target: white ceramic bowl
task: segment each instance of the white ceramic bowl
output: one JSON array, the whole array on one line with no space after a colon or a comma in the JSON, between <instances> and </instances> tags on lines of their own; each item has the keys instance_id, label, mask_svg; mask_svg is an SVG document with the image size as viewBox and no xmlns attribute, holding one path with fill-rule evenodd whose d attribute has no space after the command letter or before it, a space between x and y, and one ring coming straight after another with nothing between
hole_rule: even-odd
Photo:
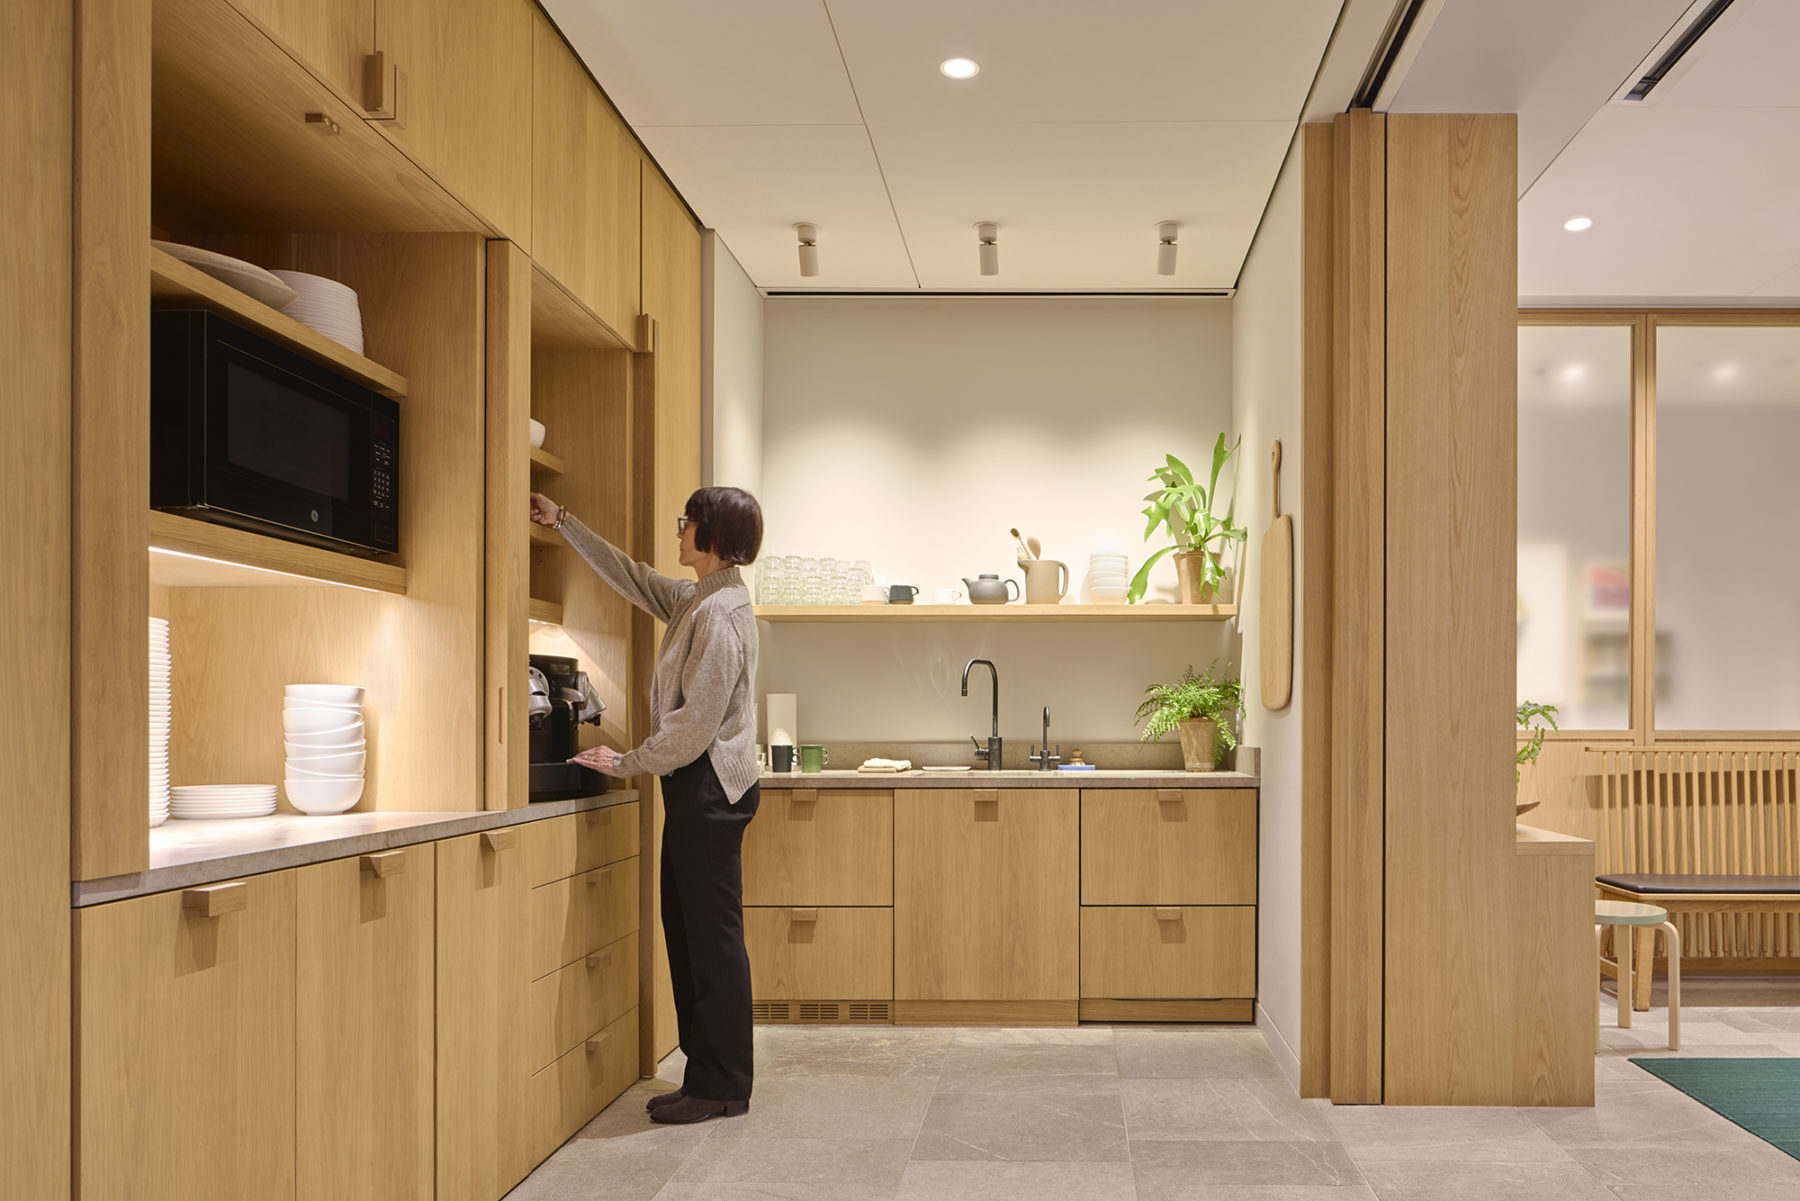
<instances>
[{"instance_id":1,"label":"white ceramic bowl","mask_svg":"<svg viewBox=\"0 0 1800 1201\"><path fill-rule=\"evenodd\" d=\"M361 781L366 778L363 771L342 772L324 772L308 771L289 761L285 769L286 777L289 781Z\"/></svg>"},{"instance_id":2,"label":"white ceramic bowl","mask_svg":"<svg viewBox=\"0 0 1800 1201\"><path fill-rule=\"evenodd\" d=\"M303 768L305 775L341 775L362 774L366 763L366 749L349 750L333 753L335 748L301 748L299 752L288 751L287 764L291 775L295 768Z\"/></svg>"},{"instance_id":3,"label":"white ceramic bowl","mask_svg":"<svg viewBox=\"0 0 1800 1201\"><path fill-rule=\"evenodd\" d=\"M344 722L358 721L363 719L363 706L355 704L331 704L287 698L283 702L283 712L302 710L325 712L336 714Z\"/></svg>"},{"instance_id":4,"label":"white ceramic bowl","mask_svg":"<svg viewBox=\"0 0 1800 1201\"><path fill-rule=\"evenodd\" d=\"M333 814L345 812L354 806L362 795L364 781L360 778L345 780L300 779L290 778L284 782L284 789L290 803L299 811L309 814Z\"/></svg>"},{"instance_id":5,"label":"white ceramic bowl","mask_svg":"<svg viewBox=\"0 0 1800 1201\"><path fill-rule=\"evenodd\" d=\"M546 436L546 426L535 419L530 419L530 445L534 448L541 448Z\"/></svg>"},{"instance_id":6,"label":"white ceramic bowl","mask_svg":"<svg viewBox=\"0 0 1800 1201\"><path fill-rule=\"evenodd\" d=\"M319 684L288 684L285 690L285 697L334 704L359 704L364 700L365 688L358 686Z\"/></svg>"},{"instance_id":7,"label":"white ceramic bowl","mask_svg":"<svg viewBox=\"0 0 1800 1201\"><path fill-rule=\"evenodd\" d=\"M340 742L362 739L363 722L356 716L340 710L302 707L284 709L282 717L284 731L287 735L304 734L338 733L345 734Z\"/></svg>"},{"instance_id":8,"label":"white ceramic bowl","mask_svg":"<svg viewBox=\"0 0 1800 1201\"><path fill-rule=\"evenodd\" d=\"M318 741L319 739L338 738L336 731L321 735L289 735L284 742L284 751L289 759L343 754L366 751L366 739L359 736L347 741Z\"/></svg>"}]
</instances>

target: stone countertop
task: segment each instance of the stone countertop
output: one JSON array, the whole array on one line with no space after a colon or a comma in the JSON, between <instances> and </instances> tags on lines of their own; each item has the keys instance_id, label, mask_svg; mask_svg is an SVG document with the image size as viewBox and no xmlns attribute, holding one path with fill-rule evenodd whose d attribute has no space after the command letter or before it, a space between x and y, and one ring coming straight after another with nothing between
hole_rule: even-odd
<instances>
[{"instance_id":1,"label":"stone countertop","mask_svg":"<svg viewBox=\"0 0 1800 1201\"><path fill-rule=\"evenodd\" d=\"M172 820L150 830L150 866L147 871L72 884L72 906L81 907L444 839L639 800L639 792L625 788L592 797L540 802L519 809L452 812L365 811L328 816L281 813L259 818L208 821Z\"/></svg>"},{"instance_id":2,"label":"stone countertop","mask_svg":"<svg viewBox=\"0 0 1800 1201\"><path fill-rule=\"evenodd\" d=\"M828 770L817 772L763 773L758 780L764 790L811 788L847 789L940 788L1184 788L1258 788L1261 779L1255 774L1233 771L1199 773L1177 770L1125 769L1081 771L987 770L978 768L960 772L927 772L920 770L892 773L861 772L853 770Z\"/></svg>"}]
</instances>

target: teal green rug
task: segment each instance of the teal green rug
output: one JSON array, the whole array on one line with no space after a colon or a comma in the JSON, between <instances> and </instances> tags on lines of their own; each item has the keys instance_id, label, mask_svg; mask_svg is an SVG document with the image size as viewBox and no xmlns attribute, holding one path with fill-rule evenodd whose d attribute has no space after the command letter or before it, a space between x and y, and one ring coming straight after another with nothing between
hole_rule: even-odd
<instances>
[{"instance_id":1,"label":"teal green rug","mask_svg":"<svg viewBox=\"0 0 1800 1201\"><path fill-rule=\"evenodd\" d=\"M1729 1120L1795 1158L1800 1160L1800 1058L1698 1058L1634 1057L1631 1062L1677 1088Z\"/></svg>"}]
</instances>

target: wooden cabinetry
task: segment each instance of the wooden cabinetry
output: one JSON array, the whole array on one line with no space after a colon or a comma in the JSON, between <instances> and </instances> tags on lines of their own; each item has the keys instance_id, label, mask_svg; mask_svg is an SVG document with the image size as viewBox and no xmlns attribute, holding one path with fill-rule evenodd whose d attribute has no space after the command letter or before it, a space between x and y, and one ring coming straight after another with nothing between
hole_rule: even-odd
<instances>
[{"instance_id":1,"label":"wooden cabinetry","mask_svg":"<svg viewBox=\"0 0 1800 1201\"><path fill-rule=\"evenodd\" d=\"M1255 987L1255 910L1253 906L1085 907L1081 911L1081 991L1084 998L1158 999L1175 998L1210 1000L1252 997Z\"/></svg>"},{"instance_id":2,"label":"wooden cabinetry","mask_svg":"<svg viewBox=\"0 0 1800 1201\"><path fill-rule=\"evenodd\" d=\"M233 4L311 70L346 97L363 100L365 62L376 50L376 0L232 0Z\"/></svg>"},{"instance_id":3,"label":"wooden cabinetry","mask_svg":"<svg viewBox=\"0 0 1800 1201\"><path fill-rule=\"evenodd\" d=\"M893 908L760 907L744 909L745 931L756 1000L888 1001L893 995Z\"/></svg>"},{"instance_id":4,"label":"wooden cabinetry","mask_svg":"<svg viewBox=\"0 0 1800 1201\"><path fill-rule=\"evenodd\" d=\"M535 888L531 900L531 975L534 980L599 950L637 928L638 885L638 859L634 857Z\"/></svg>"},{"instance_id":5,"label":"wooden cabinetry","mask_svg":"<svg viewBox=\"0 0 1800 1201\"><path fill-rule=\"evenodd\" d=\"M639 805L630 804L600 808L529 824L524 828L526 869L532 887L565 879L601 866L639 855Z\"/></svg>"},{"instance_id":6,"label":"wooden cabinetry","mask_svg":"<svg viewBox=\"0 0 1800 1201\"><path fill-rule=\"evenodd\" d=\"M280 872L231 883L128 900L76 911L77 997L76 1194L90 1198L292 1199L296 1196L295 1127L295 872ZM330 1017L346 1025L354 1015L331 1000ZM345 1086L365 1088L370 1078L359 1069Z\"/></svg>"},{"instance_id":7,"label":"wooden cabinetry","mask_svg":"<svg viewBox=\"0 0 1800 1201\"><path fill-rule=\"evenodd\" d=\"M547 18L538 12L533 15L531 132L532 252L536 262L629 344L635 344L640 307L639 236L640 212L638 148L630 133ZM698 257L694 260L694 283L699 286Z\"/></svg>"},{"instance_id":8,"label":"wooden cabinetry","mask_svg":"<svg viewBox=\"0 0 1800 1201\"><path fill-rule=\"evenodd\" d=\"M434 1179L434 846L426 844L296 868L295 1000L297 1189L299 1197L430 1197Z\"/></svg>"},{"instance_id":9,"label":"wooden cabinetry","mask_svg":"<svg viewBox=\"0 0 1800 1201\"><path fill-rule=\"evenodd\" d=\"M745 906L892 906L894 898L894 793L877 790L772 789L764 792L759 812L746 829L743 845Z\"/></svg>"},{"instance_id":10,"label":"wooden cabinetry","mask_svg":"<svg viewBox=\"0 0 1800 1201\"><path fill-rule=\"evenodd\" d=\"M1078 795L1073 789L902 789L895 794L895 1016L897 1021L1073 1023L1076 1019L1078 922Z\"/></svg>"}]
</instances>

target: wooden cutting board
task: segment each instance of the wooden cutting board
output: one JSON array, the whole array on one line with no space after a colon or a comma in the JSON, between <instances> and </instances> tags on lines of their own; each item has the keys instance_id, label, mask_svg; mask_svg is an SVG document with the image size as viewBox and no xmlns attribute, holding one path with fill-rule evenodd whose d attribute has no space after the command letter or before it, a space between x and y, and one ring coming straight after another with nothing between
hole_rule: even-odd
<instances>
[{"instance_id":1,"label":"wooden cutting board","mask_svg":"<svg viewBox=\"0 0 1800 1201\"><path fill-rule=\"evenodd\" d=\"M1275 442L1272 454L1273 519L1261 542L1260 611L1259 633L1261 701L1266 709L1277 710L1287 707L1291 698L1293 634L1293 527L1291 517L1280 514L1279 497L1280 442Z\"/></svg>"}]
</instances>

